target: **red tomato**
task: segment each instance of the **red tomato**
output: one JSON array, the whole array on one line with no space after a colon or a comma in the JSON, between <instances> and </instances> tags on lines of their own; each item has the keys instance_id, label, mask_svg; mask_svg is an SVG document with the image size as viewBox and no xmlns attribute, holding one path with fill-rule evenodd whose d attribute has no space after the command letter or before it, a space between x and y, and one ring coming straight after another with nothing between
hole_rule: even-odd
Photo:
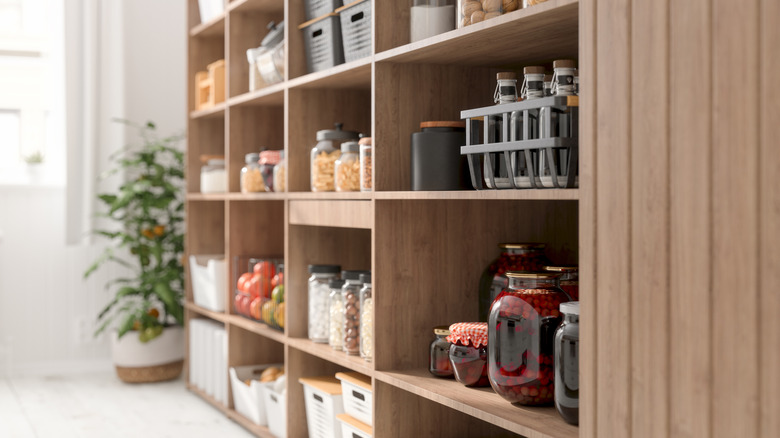
<instances>
[{"instance_id":1,"label":"red tomato","mask_svg":"<svg viewBox=\"0 0 780 438\"><path fill-rule=\"evenodd\" d=\"M242 295L241 298L242 314L246 316L251 316L250 311L251 299L250 297L246 295Z\"/></svg>"},{"instance_id":2,"label":"red tomato","mask_svg":"<svg viewBox=\"0 0 780 438\"><path fill-rule=\"evenodd\" d=\"M269 299L271 298L271 293L273 288L271 284L271 281L266 278L262 278L260 282L260 293L264 298Z\"/></svg>"},{"instance_id":3,"label":"red tomato","mask_svg":"<svg viewBox=\"0 0 780 438\"><path fill-rule=\"evenodd\" d=\"M269 279L273 278L275 271L275 267L272 262L268 261L261 261L254 265L253 271L256 275L259 274L263 277Z\"/></svg>"},{"instance_id":4,"label":"red tomato","mask_svg":"<svg viewBox=\"0 0 780 438\"><path fill-rule=\"evenodd\" d=\"M260 291L261 276L258 274L254 274L251 278L247 283L247 291L252 298L260 296L261 289Z\"/></svg>"},{"instance_id":5,"label":"red tomato","mask_svg":"<svg viewBox=\"0 0 780 438\"><path fill-rule=\"evenodd\" d=\"M234 309L237 313L241 314L242 312L242 306L241 308L242 302L242 295L237 293L234 297Z\"/></svg>"},{"instance_id":6,"label":"red tomato","mask_svg":"<svg viewBox=\"0 0 780 438\"><path fill-rule=\"evenodd\" d=\"M247 282L251 279L252 275L251 273L243 273L238 280L237 285L237 289L242 292L247 292Z\"/></svg>"},{"instance_id":7,"label":"red tomato","mask_svg":"<svg viewBox=\"0 0 780 438\"><path fill-rule=\"evenodd\" d=\"M272 289L281 284L283 284L283 272L278 272L273 278L271 282L271 285Z\"/></svg>"},{"instance_id":8,"label":"red tomato","mask_svg":"<svg viewBox=\"0 0 780 438\"><path fill-rule=\"evenodd\" d=\"M250 316L256 320L260 320L261 318L261 303L262 301L260 297L253 298L250 304Z\"/></svg>"}]
</instances>

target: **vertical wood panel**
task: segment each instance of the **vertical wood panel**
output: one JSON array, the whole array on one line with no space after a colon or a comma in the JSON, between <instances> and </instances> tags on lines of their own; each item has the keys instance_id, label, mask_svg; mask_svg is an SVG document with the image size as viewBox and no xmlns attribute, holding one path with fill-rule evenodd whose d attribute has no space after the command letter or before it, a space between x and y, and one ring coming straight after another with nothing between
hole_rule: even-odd
<instances>
[{"instance_id":1,"label":"vertical wood panel","mask_svg":"<svg viewBox=\"0 0 780 438\"><path fill-rule=\"evenodd\" d=\"M631 378L632 438L668 436L669 365L668 296L669 282L669 172L668 111L659 110L668 107L668 0L633 0L631 8L631 195L631 346Z\"/></svg>"},{"instance_id":2,"label":"vertical wood panel","mask_svg":"<svg viewBox=\"0 0 780 438\"><path fill-rule=\"evenodd\" d=\"M599 85L596 91L599 153L596 157L596 170L598 177L595 188L597 199L597 236L605 236L596 241L596 276L598 280L597 325L597 436L630 437L631 412L630 363L631 354L630 297L631 284L630 273L631 238L630 233L630 143L631 139L630 52L630 0L599 1L597 12L597 81Z\"/></svg>"},{"instance_id":3,"label":"vertical wood panel","mask_svg":"<svg viewBox=\"0 0 780 438\"><path fill-rule=\"evenodd\" d=\"M711 297L711 202L710 198L711 150L711 102L712 73L706 66L711 65L711 28L709 0L691 0L683 2L675 2L670 17L670 40L674 42L670 47L670 144L671 216L670 243L671 247L670 292L671 372L669 377L673 395L670 399L670 433L672 437L689 438L710 436L712 380L711 350L712 342L710 327L712 306ZM697 65L706 67L699 69L691 67Z\"/></svg>"},{"instance_id":4,"label":"vertical wood panel","mask_svg":"<svg viewBox=\"0 0 780 438\"><path fill-rule=\"evenodd\" d=\"M765 438L776 437L780 428L780 376L777 370L780 362L780 325L780 294L776 289L780 281L780 233L780 160L777 142L776 130L780 123L780 85L777 80L780 69L780 53L777 48L780 43L780 27L777 22L780 15L780 2L772 0L763 0L761 14L761 49L760 94L761 98L760 141L760 224L759 233L761 245L759 273L760 277L761 341L760 353L761 411L761 436Z\"/></svg>"},{"instance_id":5,"label":"vertical wood panel","mask_svg":"<svg viewBox=\"0 0 780 438\"><path fill-rule=\"evenodd\" d=\"M596 179L595 166L597 153L596 104L597 71L596 54L596 0L581 0L579 36L580 44L579 69L580 85L580 154L579 175L581 183L579 207L579 249L581 318L580 369L580 415L579 422L581 438L596 438L597 387L596 370L597 309L598 295L597 286L595 248L597 233L595 224L597 200L595 195Z\"/></svg>"},{"instance_id":6,"label":"vertical wood panel","mask_svg":"<svg viewBox=\"0 0 780 438\"><path fill-rule=\"evenodd\" d=\"M713 170L711 179L713 192L713 314L713 416L712 431L714 437L758 436L758 395L759 391L758 336L759 325L757 264L758 186L758 0L731 1L717 0L713 4Z\"/></svg>"}]
</instances>

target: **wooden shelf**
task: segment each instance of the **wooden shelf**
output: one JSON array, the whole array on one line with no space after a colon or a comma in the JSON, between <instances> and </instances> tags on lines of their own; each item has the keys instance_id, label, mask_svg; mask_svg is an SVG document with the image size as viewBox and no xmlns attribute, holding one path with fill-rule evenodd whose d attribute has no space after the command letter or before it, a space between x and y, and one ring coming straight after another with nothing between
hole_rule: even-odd
<instances>
[{"instance_id":1,"label":"wooden shelf","mask_svg":"<svg viewBox=\"0 0 780 438\"><path fill-rule=\"evenodd\" d=\"M270 328L266 324L259 322L250 320L239 315L227 315L227 322L231 325L243 328L248 331L278 342L283 344L286 342L286 338L283 332Z\"/></svg>"},{"instance_id":2,"label":"wooden shelf","mask_svg":"<svg viewBox=\"0 0 780 438\"><path fill-rule=\"evenodd\" d=\"M373 199L382 200L579 200L579 189L553 189L545 190L539 189L537 190L493 190L471 191L411 191L389 192L373 192Z\"/></svg>"},{"instance_id":3,"label":"wooden shelf","mask_svg":"<svg viewBox=\"0 0 780 438\"><path fill-rule=\"evenodd\" d=\"M207 194L195 192L191 192L187 193L186 197L188 201L223 201L229 198L227 193L207 193Z\"/></svg>"},{"instance_id":4,"label":"wooden shelf","mask_svg":"<svg viewBox=\"0 0 780 438\"><path fill-rule=\"evenodd\" d=\"M284 2L277 0L236 0L229 3L227 9L230 12L278 12L283 11Z\"/></svg>"},{"instance_id":5,"label":"wooden shelf","mask_svg":"<svg viewBox=\"0 0 780 438\"><path fill-rule=\"evenodd\" d=\"M307 89L319 88L338 89L370 89L371 85L371 77L372 57L370 56L355 61L338 65L326 70L305 75L288 81L288 88Z\"/></svg>"},{"instance_id":6,"label":"wooden shelf","mask_svg":"<svg viewBox=\"0 0 780 438\"><path fill-rule=\"evenodd\" d=\"M327 344L314 343L308 339L298 338L288 338L287 343L289 346L303 352L320 358L371 377L374 373L373 364L364 360L358 356L352 356L348 355L342 351L336 351Z\"/></svg>"},{"instance_id":7,"label":"wooden shelf","mask_svg":"<svg viewBox=\"0 0 780 438\"><path fill-rule=\"evenodd\" d=\"M215 399L203 391L188 382L186 384L187 389L197 395L205 401L220 411L232 420L236 422L257 436L263 438L275 438L268 428L254 424L248 419L244 417L234 410L226 407Z\"/></svg>"},{"instance_id":8,"label":"wooden shelf","mask_svg":"<svg viewBox=\"0 0 780 438\"><path fill-rule=\"evenodd\" d=\"M443 379L432 377L426 368L402 372L375 372L374 377L378 380L400 388L425 398L527 437L542 438L575 438L579 436L579 428L564 422L553 407L523 407L512 405L489 388L467 388L453 379Z\"/></svg>"},{"instance_id":9,"label":"wooden shelf","mask_svg":"<svg viewBox=\"0 0 780 438\"><path fill-rule=\"evenodd\" d=\"M506 64L524 65L528 62L535 62L565 58L578 58L578 0L550 0L534 6L509 13L495 18L379 53L375 55L375 62L445 64L458 64L462 66L497 66Z\"/></svg>"},{"instance_id":10,"label":"wooden shelf","mask_svg":"<svg viewBox=\"0 0 780 438\"><path fill-rule=\"evenodd\" d=\"M195 110L190 112L190 118L194 120L195 119L202 119L223 118L226 106L225 102L221 102L213 106L214 107L199 110Z\"/></svg>"},{"instance_id":11,"label":"wooden shelf","mask_svg":"<svg viewBox=\"0 0 780 438\"><path fill-rule=\"evenodd\" d=\"M327 226L332 227L355 228L372 229L374 219L372 202L360 200L291 200L289 204L289 224L294 225Z\"/></svg>"},{"instance_id":12,"label":"wooden shelf","mask_svg":"<svg viewBox=\"0 0 780 438\"><path fill-rule=\"evenodd\" d=\"M283 193L268 192L252 193L238 193L233 192L225 194L225 198L231 201L275 201L288 199L287 194Z\"/></svg>"},{"instance_id":13,"label":"wooden shelf","mask_svg":"<svg viewBox=\"0 0 780 438\"><path fill-rule=\"evenodd\" d=\"M198 306L192 302L185 302L185 308L193 312L198 314L220 322L225 323L230 319L230 315L222 312L215 312Z\"/></svg>"},{"instance_id":14,"label":"wooden shelf","mask_svg":"<svg viewBox=\"0 0 780 438\"><path fill-rule=\"evenodd\" d=\"M225 32L225 14L223 13L209 21L208 22L199 24L190 29L189 33L191 37L205 38L210 37L223 37Z\"/></svg>"},{"instance_id":15,"label":"wooden shelf","mask_svg":"<svg viewBox=\"0 0 780 438\"><path fill-rule=\"evenodd\" d=\"M284 91L286 87L286 83L279 83L237 96L233 97L228 100L228 106L232 107L249 106L280 106L284 104Z\"/></svg>"}]
</instances>

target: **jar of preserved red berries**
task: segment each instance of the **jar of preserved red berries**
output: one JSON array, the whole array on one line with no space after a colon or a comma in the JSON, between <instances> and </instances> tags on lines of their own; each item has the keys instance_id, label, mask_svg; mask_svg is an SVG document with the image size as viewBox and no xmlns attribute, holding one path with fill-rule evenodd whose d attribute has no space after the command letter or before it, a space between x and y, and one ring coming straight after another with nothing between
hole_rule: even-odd
<instances>
[{"instance_id":1,"label":"jar of preserved red berries","mask_svg":"<svg viewBox=\"0 0 780 438\"><path fill-rule=\"evenodd\" d=\"M559 304L570 301L559 285L560 273L550 272L510 272L506 273L510 283L493 304L488 321L488 377L495 392L511 402L526 405L544 405L553 403L554 393L554 361L553 357L554 333L561 320L559 309Z\"/></svg>"},{"instance_id":2,"label":"jar of preserved red berries","mask_svg":"<svg viewBox=\"0 0 780 438\"><path fill-rule=\"evenodd\" d=\"M449 352L449 356L456 380L468 387L480 387L489 386L487 374L487 349L488 343L487 324L483 322L453 323L449 328L451 334L446 338L451 344Z\"/></svg>"},{"instance_id":3,"label":"jar of preserved red berries","mask_svg":"<svg viewBox=\"0 0 780 438\"><path fill-rule=\"evenodd\" d=\"M450 332L447 326L439 326L434 328L435 339L430 345L429 371L435 376L440 377L453 378L453 372L449 357L449 352L451 344L446 339Z\"/></svg>"},{"instance_id":4,"label":"jar of preserved red berries","mask_svg":"<svg viewBox=\"0 0 780 438\"><path fill-rule=\"evenodd\" d=\"M570 298L571 301L579 301L578 278L578 266L545 266L544 271L559 272L563 275L560 278L560 286L567 294Z\"/></svg>"},{"instance_id":5,"label":"jar of preserved red berries","mask_svg":"<svg viewBox=\"0 0 780 438\"><path fill-rule=\"evenodd\" d=\"M531 272L542 271L543 267L551 264L544 253L545 243L502 243L498 245L501 250L500 256L487 267L480 280L479 293L479 315L480 321L486 321L493 302L498 295L509 284L504 272L511 271L526 271Z\"/></svg>"}]
</instances>

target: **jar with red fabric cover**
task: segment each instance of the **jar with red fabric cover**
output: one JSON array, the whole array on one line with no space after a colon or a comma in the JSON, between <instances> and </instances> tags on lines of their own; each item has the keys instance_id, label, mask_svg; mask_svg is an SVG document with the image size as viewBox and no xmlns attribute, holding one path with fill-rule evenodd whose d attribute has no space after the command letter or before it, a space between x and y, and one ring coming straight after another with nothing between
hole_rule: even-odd
<instances>
[{"instance_id":1,"label":"jar with red fabric cover","mask_svg":"<svg viewBox=\"0 0 780 438\"><path fill-rule=\"evenodd\" d=\"M572 301L579 301L578 272L578 266L544 266L544 271L559 272L562 274L560 281L560 286L567 294Z\"/></svg>"},{"instance_id":2,"label":"jar with red fabric cover","mask_svg":"<svg viewBox=\"0 0 780 438\"><path fill-rule=\"evenodd\" d=\"M511 402L523 405L548 405L554 402L554 369L553 352L555 331L561 321L559 305L570 300L559 285L560 272L513 272L506 272L510 284L493 303L488 321L488 378L495 392Z\"/></svg>"},{"instance_id":3,"label":"jar with red fabric cover","mask_svg":"<svg viewBox=\"0 0 780 438\"><path fill-rule=\"evenodd\" d=\"M464 322L450 325L450 334L446 339L451 343L449 355L456 380L468 387L485 387L490 385L487 376L487 348L488 342L487 323L481 322Z\"/></svg>"},{"instance_id":4,"label":"jar with red fabric cover","mask_svg":"<svg viewBox=\"0 0 780 438\"><path fill-rule=\"evenodd\" d=\"M546 245L542 243L502 243L498 245L501 250L500 256L486 268L481 277L479 287L479 315L480 321L486 321L493 302L501 291L508 286L508 282L505 273L509 271L523 271L532 272L543 271L543 267L552 264L543 251Z\"/></svg>"}]
</instances>

